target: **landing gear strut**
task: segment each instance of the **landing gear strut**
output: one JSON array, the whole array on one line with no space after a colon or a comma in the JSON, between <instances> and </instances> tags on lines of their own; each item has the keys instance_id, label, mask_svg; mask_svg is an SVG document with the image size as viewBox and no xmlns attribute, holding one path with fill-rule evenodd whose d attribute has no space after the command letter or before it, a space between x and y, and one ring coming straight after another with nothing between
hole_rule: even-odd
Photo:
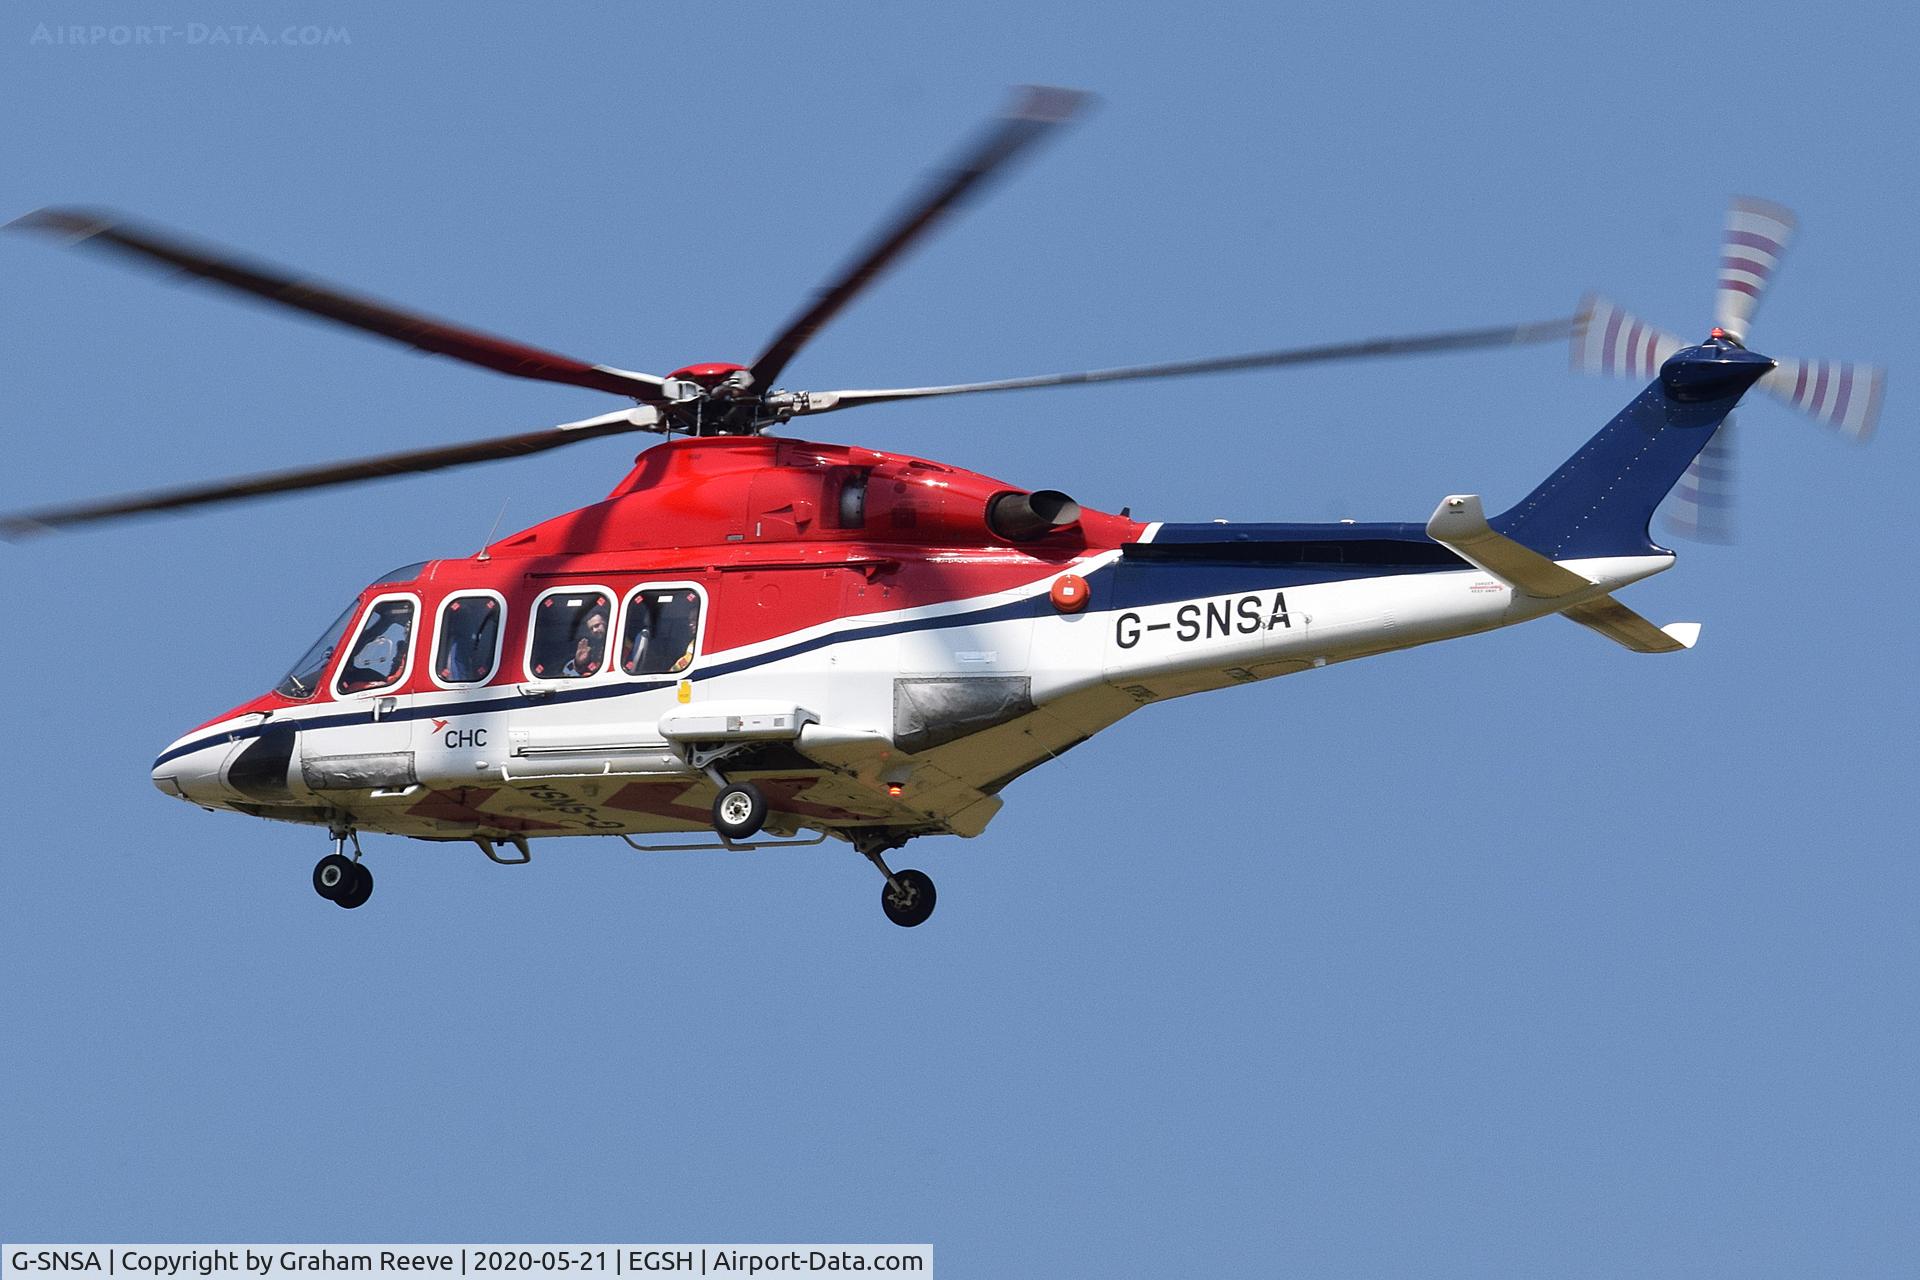
<instances>
[{"instance_id":1,"label":"landing gear strut","mask_svg":"<svg viewBox=\"0 0 1920 1280\"><path fill-rule=\"evenodd\" d=\"M356 833L349 829L335 832L336 851L322 858L315 866L312 878L314 889L318 895L345 909L357 908L369 900L373 887L373 878L370 871L359 862L360 850ZM345 848L350 840L353 846L353 858L346 857Z\"/></svg>"},{"instance_id":2,"label":"landing gear strut","mask_svg":"<svg viewBox=\"0 0 1920 1280\"><path fill-rule=\"evenodd\" d=\"M882 894L882 908L888 919L899 926L910 928L925 922L933 912L936 900L935 886L930 877L916 869L891 870L883 857L887 849L899 847L902 842L884 837L863 835L855 840L856 847L886 878Z\"/></svg>"}]
</instances>

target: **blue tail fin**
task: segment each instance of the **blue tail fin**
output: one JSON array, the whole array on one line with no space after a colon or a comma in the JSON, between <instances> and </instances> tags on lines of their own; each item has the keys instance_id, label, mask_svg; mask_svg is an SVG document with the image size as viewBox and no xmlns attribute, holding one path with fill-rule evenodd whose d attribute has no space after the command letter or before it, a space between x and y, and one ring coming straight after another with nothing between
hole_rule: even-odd
<instances>
[{"instance_id":1,"label":"blue tail fin","mask_svg":"<svg viewBox=\"0 0 1920 1280\"><path fill-rule=\"evenodd\" d=\"M1681 350L1662 365L1659 377L1522 502L1489 522L1495 530L1553 559L1656 554L1660 551L1648 535L1652 514L1750 386L1774 367L1774 361L1716 337L1702 345Z\"/></svg>"}]
</instances>

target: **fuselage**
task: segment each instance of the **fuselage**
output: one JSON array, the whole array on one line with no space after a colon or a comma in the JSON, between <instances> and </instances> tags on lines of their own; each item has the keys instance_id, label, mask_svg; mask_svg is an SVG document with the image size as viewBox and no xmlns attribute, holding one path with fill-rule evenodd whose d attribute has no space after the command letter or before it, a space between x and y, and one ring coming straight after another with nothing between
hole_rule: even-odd
<instances>
[{"instance_id":1,"label":"fuselage","mask_svg":"<svg viewBox=\"0 0 1920 1280\"><path fill-rule=\"evenodd\" d=\"M1458 556L1415 524L1169 524L1080 509L1070 524L1013 538L996 533L987 512L1016 487L925 459L767 437L683 440L648 450L608 499L501 539L474 556L415 565L370 584L286 682L180 738L155 762L155 785L196 804L277 819L440 840L708 830L717 766L767 794L770 830L977 835L1014 778L1151 702L1493 629L1567 607L1530 598ZM1669 554L1569 560L1600 595L1669 566Z\"/></svg>"}]
</instances>

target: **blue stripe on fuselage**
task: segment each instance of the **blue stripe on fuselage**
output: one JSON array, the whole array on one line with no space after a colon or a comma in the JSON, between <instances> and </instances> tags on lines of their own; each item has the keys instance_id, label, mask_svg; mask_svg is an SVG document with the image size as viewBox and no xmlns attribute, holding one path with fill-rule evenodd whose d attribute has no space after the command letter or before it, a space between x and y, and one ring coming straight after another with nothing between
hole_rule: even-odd
<instances>
[{"instance_id":1,"label":"blue stripe on fuselage","mask_svg":"<svg viewBox=\"0 0 1920 1280\"><path fill-rule=\"evenodd\" d=\"M1258 590L1469 567L1447 553L1451 563L1307 563L1282 558L1304 544L1352 543L1351 554L1361 555L1360 544L1392 543L1405 547L1408 561L1440 548L1416 525L1199 525L1163 525L1153 544L1128 544L1121 562L1104 564L1088 573L1090 596L1105 611ZM1041 614L1045 596L1037 595L970 611L838 630L752 656L703 665L669 679L595 684L533 697L514 691L470 702L434 702L397 709L384 723L466 715L612 699L672 687L683 678L709 679L745 671L844 642L991 623ZM241 728L219 730L161 754L154 768L215 744L254 738L284 719ZM369 711L358 709L295 719L298 729L313 730L369 723Z\"/></svg>"},{"instance_id":2,"label":"blue stripe on fuselage","mask_svg":"<svg viewBox=\"0 0 1920 1280\"><path fill-rule=\"evenodd\" d=\"M832 644L963 625L977 625L1036 614L1041 597L1036 596L964 613L836 631L761 654L697 667L668 679L592 685L534 697L515 692L468 703L439 702L397 709L383 724L437 717L436 713L450 710L458 716L528 707L587 702L670 688L684 678L712 678L736 673L810 652ZM156 759L154 768L213 744L257 737L269 723L216 732L166 752ZM317 729L369 723L369 711L361 710L309 717L294 721L300 729ZM1095 578L1107 570L1094 570Z\"/></svg>"}]
</instances>

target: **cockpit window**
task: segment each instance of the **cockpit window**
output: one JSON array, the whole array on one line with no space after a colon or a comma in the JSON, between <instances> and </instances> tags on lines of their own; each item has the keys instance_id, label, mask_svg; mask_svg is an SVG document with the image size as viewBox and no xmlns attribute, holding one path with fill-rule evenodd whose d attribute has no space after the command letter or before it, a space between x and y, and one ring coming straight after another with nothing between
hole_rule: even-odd
<instances>
[{"instance_id":1,"label":"cockpit window","mask_svg":"<svg viewBox=\"0 0 1920 1280\"><path fill-rule=\"evenodd\" d=\"M375 601L353 643L337 681L337 693L346 694L382 689L399 683L405 674L416 612L415 602L409 597L390 597Z\"/></svg>"},{"instance_id":2,"label":"cockpit window","mask_svg":"<svg viewBox=\"0 0 1920 1280\"><path fill-rule=\"evenodd\" d=\"M675 673L688 669L695 657L701 607L699 594L687 588L643 588L632 596L627 605L622 633L621 668L627 675L651 675Z\"/></svg>"},{"instance_id":3,"label":"cockpit window","mask_svg":"<svg viewBox=\"0 0 1920 1280\"><path fill-rule=\"evenodd\" d=\"M567 588L544 596L536 606L529 658L529 674L536 679L573 679L594 676L604 668L610 633L611 605L608 594L593 588Z\"/></svg>"},{"instance_id":4,"label":"cockpit window","mask_svg":"<svg viewBox=\"0 0 1920 1280\"><path fill-rule=\"evenodd\" d=\"M276 692L286 697L305 700L313 696L347 629L358 609L357 603L348 607L309 649L274 688Z\"/></svg>"},{"instance_id":5,"label":"cockpit window","mask_svg":"<svg viewBox=\"0 0 1920 1280\"><path fill-rule=\"evenodd\" d=\"M473 594L451 597L442 608L438 643L433 668L439 681L446 684L478 684L490 678L496 666L501 628L502 608L499 600L490 595Z\"/></svg>"},{"instance_id":6,"label":"cockpit window","mask_svg":"<svg viewBox=\"0 0 1920 1280\"><path fill-rule=\"evenodd\" d=\"M396 585L410 583L417 579L430 562L416 562L396 569L374 580L369 586Z\"/></svg>"}]
</instances>

